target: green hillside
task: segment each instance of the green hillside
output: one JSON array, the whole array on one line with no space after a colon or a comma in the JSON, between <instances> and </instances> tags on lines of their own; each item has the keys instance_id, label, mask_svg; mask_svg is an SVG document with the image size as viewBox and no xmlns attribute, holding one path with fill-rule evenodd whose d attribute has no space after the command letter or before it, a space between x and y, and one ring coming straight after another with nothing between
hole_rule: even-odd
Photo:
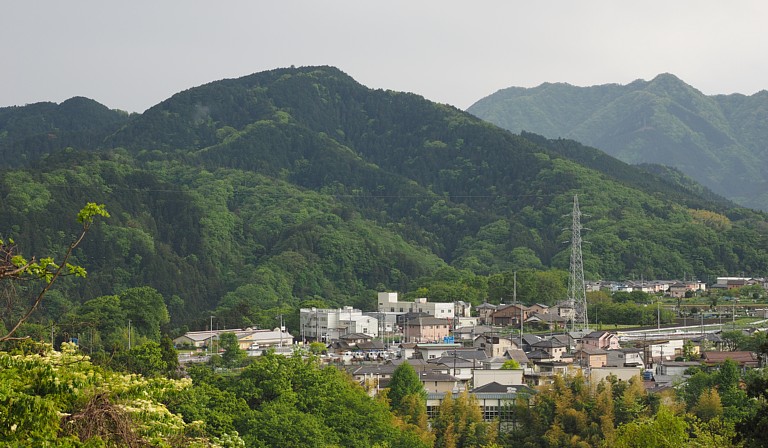
<instances>
[{"instance_id":1,"label":"green hillside","mask_svg":"<svg viewBox=\"0 0 768 448\"><path fill-rule=\"evenodd\" d=\"M473 114L514 132L529 131L553 138L561 137L573 139L598 148L628 163L649 163L665 165L676 168L715 192L748 207L768 210L768 161L765 142L768 135L768 92L763 91L751 96L735 95L707 96L670 74L662 74L650 81L639 80L624 86L612 84L588 87L577 87L566 84L546 84L530 89L515 87L501 90L477 102L467 110Z\"/></svg>"},{"instance_id":2,"label":"green hillside","mask_svg":"<svg viewBox=\"0 0 768 448\"><path fill-rule=\"evenodd\" d=\"M124 112L109 109L105 106L93 100L81 97L74 97L60 104L45 102L21 106L0 108L0 157L3 166L19 167L32 161L45 154L72 146L92 148L98 147L107 136L129 121L129 115Z\"/></svg>"},{"instance_id":3,"label":"green hillside","mask_svg":"<svg viewBox=\"0 0 768 448\"><path fill-rule=\"evenodd\" d=\"M293 315L300 303L349 304L372 310L377 290L413 291L428 286L430 299L501 300L492 287L494 275L523 269L568 269L568 228L573 198L578 193L582 211L588 215L584 264L587 278L681 278L692 273L705 280L737 271L756 274L768 272L768 229L764 216L693 188L684 188L572 141L550 140L534 135L514 135L452 107L434 103L412 94L368 89L334 67L275 69L237 79L219 81L181 92L123 124L99 142L79 142L36 159L30 169L5 169L0 180L0 236L13 237L25 254L46 254L64 247L73 229L67 221L87 200L105 204L112 215L90 233L76 259L90 271L87 281L64 280L43 313L51 317L90 299L149 284L164 296L174 325L203 326L211 312L229 326L252 324L274 327L277 314Z\"/></svg>"}]
</instances>

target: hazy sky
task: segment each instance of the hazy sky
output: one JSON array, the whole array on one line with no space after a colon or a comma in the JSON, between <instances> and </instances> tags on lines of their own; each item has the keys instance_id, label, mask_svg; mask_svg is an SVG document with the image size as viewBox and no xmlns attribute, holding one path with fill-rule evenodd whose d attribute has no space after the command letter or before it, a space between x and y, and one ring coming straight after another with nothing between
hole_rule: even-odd
<instances>
[{"instance_id":1,"label":"hazy sky","mask_svg":"<svg viewBox=\"0 0 768 448\"><path fill-rule=\"evenodd\" d=\"M125 2L41 0L4 2L0 15L0 106L19 105L41 101L60 102L73 96L86 96L113 108L140 112L179 91L208 82L291 65L335 65L368 87L414 92L430 99L464 108L499 89L511 86L533 87L544 82L566 82L580 86L650 79L662 72L672 73L705 93L753 93L768 88L768 3L763 0L736 1L708 0L597 1L581 0L471 1L437 0L338 1L246 0L228 1L134 0Z\"/></svg>"}]
</instances>

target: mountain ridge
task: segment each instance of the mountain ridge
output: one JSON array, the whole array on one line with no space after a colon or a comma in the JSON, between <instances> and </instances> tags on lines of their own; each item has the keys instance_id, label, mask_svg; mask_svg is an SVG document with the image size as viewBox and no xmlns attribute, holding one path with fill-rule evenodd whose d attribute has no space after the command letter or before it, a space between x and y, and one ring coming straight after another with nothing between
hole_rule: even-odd
<instances>
[{"instance_id":1,"label":"mountain ridge","mask_svg":"<svg viewBox=\"0 0 768 448\"><path fill-rule=\"evenodd\" d=\"M546 84L533 88L514 88L502 89L470 106L469 112L514 132L529 131L553 138L571 138L602 150L628 163L657 163L675 167L714 191L743 205L765 210L768 206L765 147L762 139L768 135L768 92L762 91L750 96L737 94L708 96L671 74L662 74L649 81L637 80L625 85L611 84L586 87L577 87L566 84Z\"/></svg>"},{"instance_id":2,"label":"mountain ridge","mask_svg":"<svg viewBox=\"0 0 768 448\"><path fill-rule=\"evenodd\" d=\"M590 249L583 252L587 278L681 277L684 271L705 279L735 271L768 272L768 237L764 215L671 182L569 139L550 140L534 134L515 135L453 107L434 103L417 95L365 87L334 67L283 68L212 83L180 92L128 121L100 141L53 152L36 160L33 169L6 170L0 185L0 231L33 253L43 253L63 241L59 219L88 200L106 204L113 217L90 234L79 260L91 273L85 285L62 283L73 300L84 300L134 286L152 285L168 298L175 324L189 323L213 311L238 325L274 325L274 315L286 313L307 300L326 299L329 306L349 304L370 310L377 290L412 291L425 286L434 300L497 301L503 297L489 296L488 277L516 270L549 269L559 275L569 264L567 218L575 194L590 217Z\"/></svg>"}]
</instances>

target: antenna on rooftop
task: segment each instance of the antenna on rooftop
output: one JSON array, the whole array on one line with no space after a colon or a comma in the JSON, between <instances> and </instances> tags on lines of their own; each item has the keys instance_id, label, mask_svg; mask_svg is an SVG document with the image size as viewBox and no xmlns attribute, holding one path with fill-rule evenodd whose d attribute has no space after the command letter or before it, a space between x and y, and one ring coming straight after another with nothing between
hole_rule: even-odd
<instances>
[{"instance_id":1,"label":"antenna on rooftop","mask_svg":"<svg viewBox=\"0 0 768 448\"><path fill-rule=\"evenodd\" d=\"M582 245L581 231L583 228L581 224L581 214L578 201L578 196L574 195L573 203L571 237L570 273L568 287L568 296L569 304L574 308L574 314L572 324L574 330L578 327L585 330L589 329L588 320L587 304L583 268L583 262L581 245Z\"/></svg>"}]
</instances>

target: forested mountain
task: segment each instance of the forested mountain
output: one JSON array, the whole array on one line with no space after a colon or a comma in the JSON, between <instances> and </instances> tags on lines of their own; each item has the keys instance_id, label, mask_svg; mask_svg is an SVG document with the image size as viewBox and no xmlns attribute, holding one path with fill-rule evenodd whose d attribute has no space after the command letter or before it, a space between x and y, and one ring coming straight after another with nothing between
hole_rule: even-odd
<instances>
[{"instance_id":1,"label":"forested mountain","mask_svg":"<svg viewBox=\"0 0 768 448\"><path fill-rule=\"evenodd\" d=\"M587 278L681 278L692 273L703 280L734 272L764 274L768 269L768 228L764 215L674 183L569 140L549 140L532 134L514 135L455 108L431 102L417 95L366 88L333 67L283 68L186 90L129 119L102 140L72 140L71 147L35 158L30 169L10 169L16 162L7 160L0 183L0 236L13 238L25 255L44 255L63 250L72 227L63 217L72 216L87 200L105 204L112 216L90 232L74 260L89 270L87 281L61 281L62 294L51 294L43 311L53 318L87 299L118 293L134 286L152 285L165 297L173 324L201 327L213 311L221 324L274 326L277 314L295 317L298 304L353 305L371 310L378 290L412 291L424 286L435 300L503 300L489 285L489 276L521 269L568 269L570 212L575 194L586 217L585 269Z\"/></svg>"},{"instance_id":2,"label":"forested mountain","mask_svg":"<svg viewBox=\"0 0 768 448\"><path fill-rule=\"evenodd\" d=\"M101 144L105 137L113 133L130 119L128 113L111 109L93 100L81 97L74 97L59 104L48 102L35 103L24 106L0 108L0 156L3 166L19 167L45 154L71 146L94 148Z\"/></svg>"},{"instance_id":3,"label":"forested mountain","mask_svg":"<svg viewBox=\"0 0 768 448\"><path fill-rule=\"evenodd\" d=\"M587 87L546 83L534 88L513 87L501 90L473 104L467 111L513 132L529 131L553 138L570 138L600 149L628 163L654 163L676 168L715 192L749 207L768 211L768 90L749 96L738 94L707 96L670 74L662 74L650 81L637 80L627 85L612 84Z\"/></svg>"}]
</instances>

